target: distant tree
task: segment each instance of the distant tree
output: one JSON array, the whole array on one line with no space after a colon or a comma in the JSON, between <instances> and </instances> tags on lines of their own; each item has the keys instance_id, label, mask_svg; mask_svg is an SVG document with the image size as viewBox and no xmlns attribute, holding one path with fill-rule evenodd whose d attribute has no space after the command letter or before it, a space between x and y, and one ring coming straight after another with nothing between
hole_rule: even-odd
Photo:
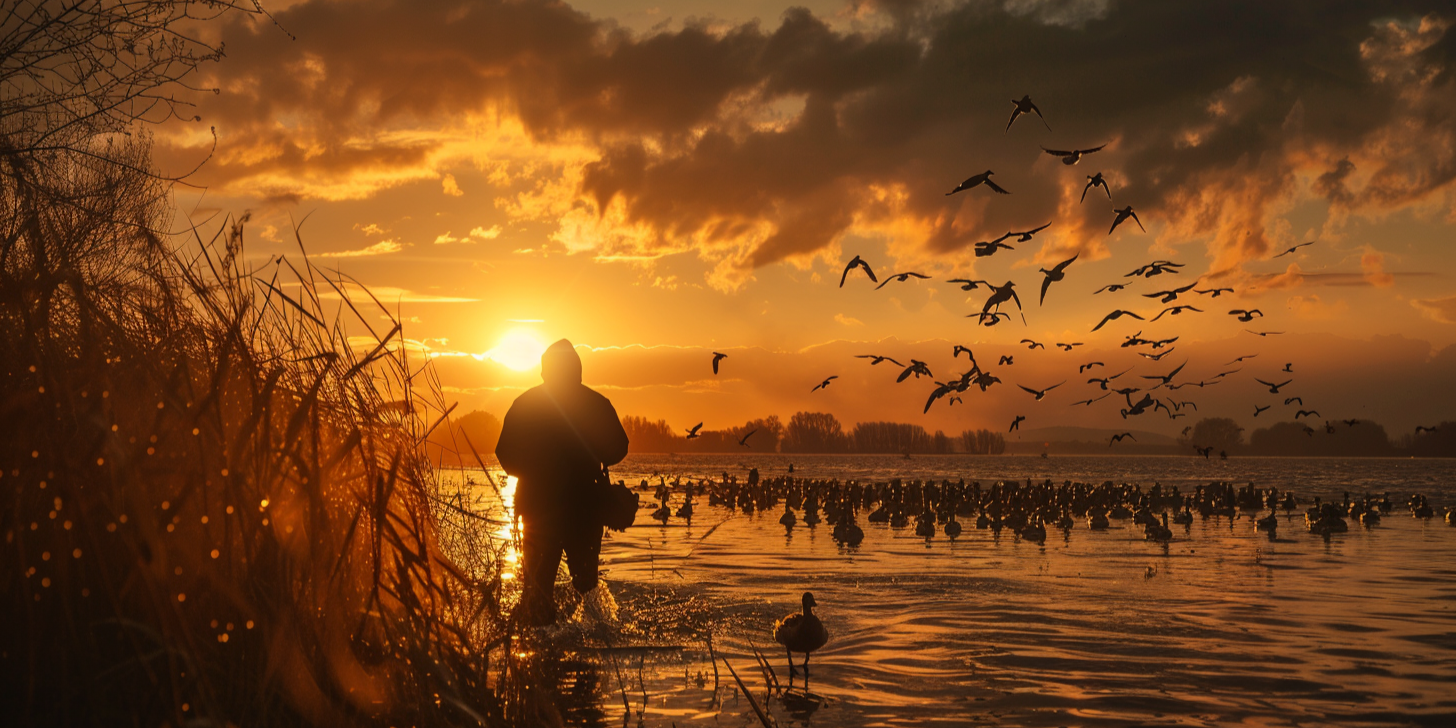
<instances>
[{"instance_id":1,"label":"distant tree","mask_svg":"<svg viewBox=\"0 0 1456 728\"><path fill-rule=\"evenodd\" d=\"M854 451L862 453L890 453L911 452L918 453L931 452L933 448L932 439L923 426L905 423L885 422L863 422L856 424L849 437Z\"/></svg>"},{"instance_id":2,"label":"distant tree","mask_svg":"<svg viewBox=\"0 0 1456 728\"><path fill-rule=\"evenodd\" d=\"M932 437L932 452L939 454L949 453L953 451L953 444L951 439L943 431L937 430Z\"/></svg>"},{"instance_id":3,"label":"distant tree","mask_svg":"<svg viewBox=\"0 0 1456 728\"><path fill-rule=\"evenodd\" d=\"M1388 455L1394 452L1383 426L1372 422L1362 421L1350 426L1338 421L1322 425L1315 425L1299 422L1279 422L1251 433L1249 450L1252 454L1282 456L1377 456Z\"/></svg>"},{"instance_id":4,"label":"distant tree","mask_svg":"<svg viewBox=\"0 0 1456 728\"><path fill-rule=\"evenodd\" d=\"M628 415L621 418L622 425L629 438L629 452L653 452L662 453L679 451L686 442L685 437L679 437L665 420L651 421L644 417Z\"/></svg>"},{"instance_id":5,"label":"distant tree","mask_svg":"<svg viewBox=\"0 0 1456 728\"><path fill-rule=\"evenodd\" d=\"M787 452L810 453L829 453L846 452L849 448L850 441L843 431L842 425L832 414L800 411L792 416L788 425L783 432L782 451Z\"/></svg>"},{"instance_id":6,"label":"distant tree","mask_svg":"<svg viewBox=\"0 0 1456 728\"><path fill-rule=\"evenodd\" d=\"M1002 433L994 432L984 429L963 431L958 438L960 451L970 454L1001 454L1005 452L1005 441Z\"/></svg>"},{"instance_id":7,"label":"distant tree","mask_svg":"<svg viewBox=\"0 0 1456 728\"><path fill-rule=\"evenodd\" d=\"M1185 447L1212 447L1216 451L1233 452L1243 445L1243 428L1230 418L1203 418L1189 429L1185 429L1184 434L1177 441Z\"/></svg>"},{"instance_id":8,"label":"distant tree","mask_svg":"<svg viewBox=\"0 0 1456 728\"><path fill-rule=\"evenodd\" d=\"M501 423L494 415L477 409L465 415L440 424L429 434L428 441L431 456L438 462L458 465L473 466L477 464L476 455L484 462L489 462L493 457L501 429Z\"/></svg>"}]
</instances>

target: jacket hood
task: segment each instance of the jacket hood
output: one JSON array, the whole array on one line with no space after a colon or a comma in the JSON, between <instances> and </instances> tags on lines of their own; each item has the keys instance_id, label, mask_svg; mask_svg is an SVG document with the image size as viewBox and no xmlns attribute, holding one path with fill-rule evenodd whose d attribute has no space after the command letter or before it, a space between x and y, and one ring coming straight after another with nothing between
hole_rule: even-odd
<instances>
[{"instance_id":1,"label":"jacket hood","mask_svg":"<svg viewBox=\"0 0 1456 728\"><path fill-rule=\"evenodd\" d=\"M563 338L549 346L541 357L541 374L544 384L552 386L582 384L582 361L569 340Z\"/></svg>"}]
</instances>

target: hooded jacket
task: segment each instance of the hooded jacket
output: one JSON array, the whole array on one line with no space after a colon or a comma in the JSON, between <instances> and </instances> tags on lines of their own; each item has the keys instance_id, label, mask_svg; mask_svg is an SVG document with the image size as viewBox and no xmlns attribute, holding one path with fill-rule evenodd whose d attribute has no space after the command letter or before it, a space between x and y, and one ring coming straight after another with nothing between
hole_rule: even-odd
<instances>
[{"instance_id":1,"label":"hooded jacket","mask_svg":"<svg viewBox=\"0 0 1456 728\"><path fill-rule=\"evenodd\" d=\"M595 515L592 489L601 466L618 464L627 454L629 440L609 399L582 384L582 363L572 344L563 338L542 354L541 375L544 383L527 391L515 400L503 421L496 452L501 468L518 479L515 501L516 512L529 519L580 520Z\"/></svg>"}]
</instances>

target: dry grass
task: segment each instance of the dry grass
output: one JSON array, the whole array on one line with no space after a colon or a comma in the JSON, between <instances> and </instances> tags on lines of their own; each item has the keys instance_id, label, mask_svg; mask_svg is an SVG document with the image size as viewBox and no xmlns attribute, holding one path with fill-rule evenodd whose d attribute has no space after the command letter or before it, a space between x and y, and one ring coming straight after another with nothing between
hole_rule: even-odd
<instances>
[{"instance_id":1,"label":"dry grass","mask_svg":"<svg viewBox=\"0 0 1456 728\"><path fill-rule=\"evenodd\" d=\"M389 310L343 277L316 269L300 254L248 269L242 245L245 218L181 244L154 231L170 216L164 187L122 166L59 164L39 171L15 165L0 169L0 491L4 544L0 554L0 689L8 719L27 725L454 725L519 723L531 717L516 699L530 675L490 661L491 648L511 644L510 626L500 615L499 548L473 514L441 506L422 442L446 414L429 366L412 354ZM146 149L118 149L145 163Z\"/></svg>"}]
</instances>

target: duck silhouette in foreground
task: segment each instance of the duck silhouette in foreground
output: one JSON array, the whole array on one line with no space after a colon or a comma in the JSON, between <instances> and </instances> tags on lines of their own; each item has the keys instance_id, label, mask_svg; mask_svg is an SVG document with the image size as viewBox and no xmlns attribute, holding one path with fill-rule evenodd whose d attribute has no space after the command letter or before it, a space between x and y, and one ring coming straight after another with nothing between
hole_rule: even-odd
<instances>
[{"instance_id":1,"label":"duck silhouette in foreground","mask_svg":"<svg viewBox=\"0 0 1456 728\"><path fill-rule=\"evenodd\" d=\"M798 672L793 662L792 654L797 651L805 654L803 667L806 680L809 673L808 665L810 654L827 643L829 634L823 623L812 611L817 605L812 592L804 592L802 599L802 608L800 612L790 614L776 621L773 630L774 640L785 647L788 655L791 677Z\"/></svg>"}]
</instances>

